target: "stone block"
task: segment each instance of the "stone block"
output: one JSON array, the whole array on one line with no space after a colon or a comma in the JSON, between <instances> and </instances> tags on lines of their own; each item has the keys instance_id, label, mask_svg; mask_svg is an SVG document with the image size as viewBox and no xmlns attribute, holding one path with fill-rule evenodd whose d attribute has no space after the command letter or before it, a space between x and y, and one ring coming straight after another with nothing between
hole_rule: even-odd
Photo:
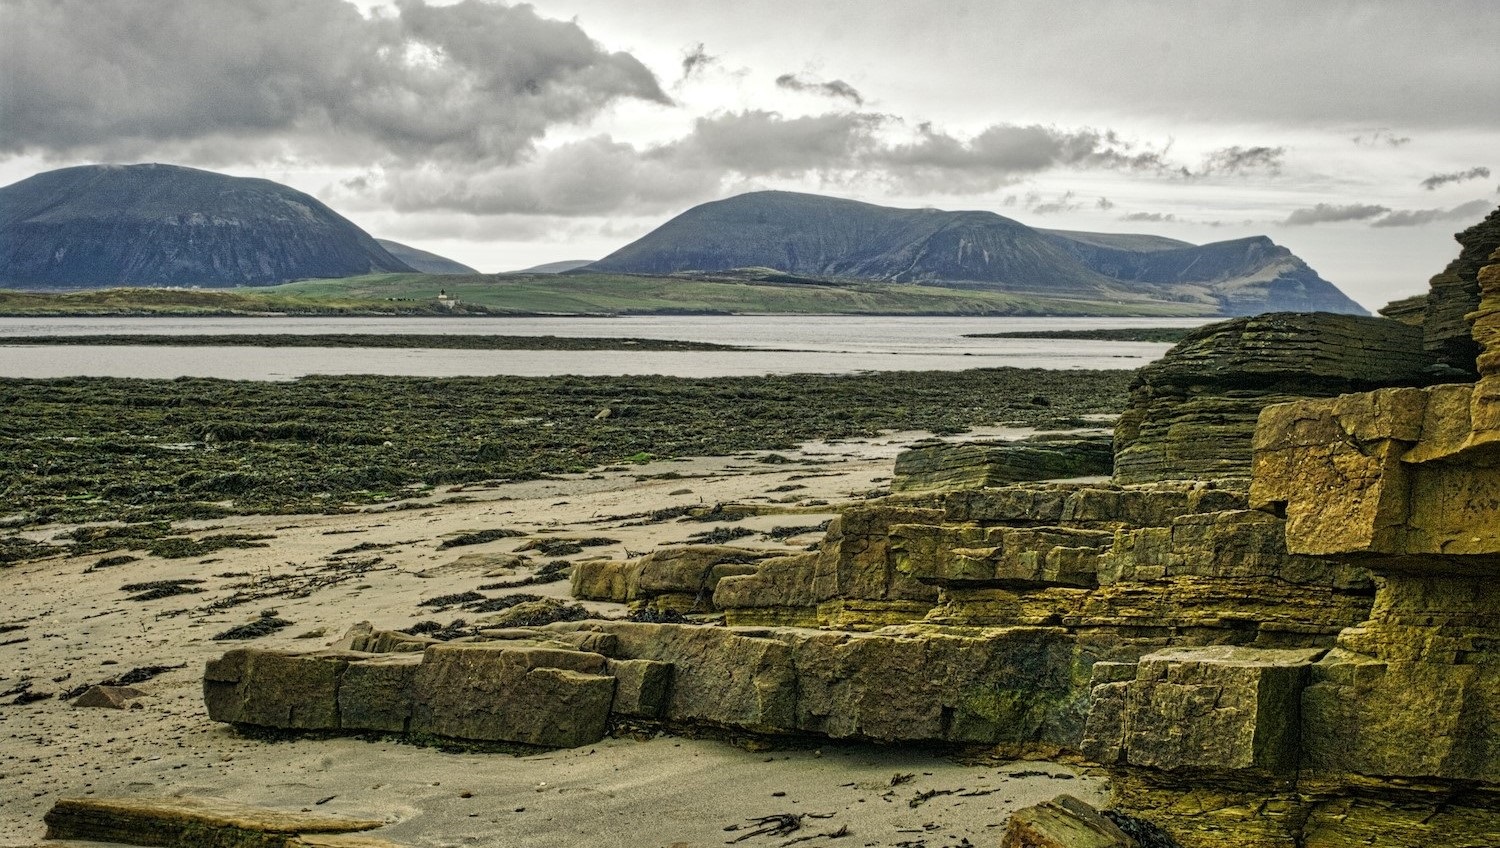
<instances>
[{"instance_id":1,"label":"stone block","mask_svg":"<svg viewBox=\"0 0 1500 848\"><path fill-rule=\"evenodd\" d=\"M764 559L757 564L753 573L720 577L714 589L713 606L724 611L767 608L777 608L806 611L808 615L815 615L816 601L813 590L814 573L819 555L814 553Z\"/></svg>"},{"instance_id":2,"label":"stone block","mask_svg":"<svg viewBox=\"0 0 1500 848\"><path fill-rule=\"evenodd\" d=\"M641 566L639 559L625 562L607 560L583 560L574 563L571 575L571 593L574 598L586 600L626 603L638 597Z\"/></svg>"},{"instance_id":3,"label":"stone block","mask_svg":"<svg viewBox=\"0 0 1500 848\"><path fill-rule=\"evenodd\" d=\"M1324 653L1318 649L1279 650L1215 646L1199 648L1171 649L1150 654L1141 659L1126 708L1125 735L1126 758L1131 765L1167 771L1191 769L1224 772L1247 770L1279 775L1296 769L1300 751L1299 702L1312 664Z\"/></svg>"},{"instance_id":4,"label":"stone block","mask_svg":"<svg viewBox=\"0 0 1500 848\"><path fill-rule=\"evenodd\" d=\"M439 645L428 649L415 675L411 733L456 739L506 742L557 748L584 745L601 739L606 731L615 679L604 674L606 659L598 654L540 648L513 648L480 643Z\"/></svg>"},{"instance_id":5,"label":"stone block","mask_svg":"<svg viewBox=\"0 0 1500 848\"><path fill-rule=\"evenodd\" d=\"M931 634L917 638L882 635L816 634L795 640L795 659L798 729L839 738L857 738L884 741L938 741L983 743L1028 742L1077 731L1052 732L1065 721L1075 692L1071 689L1072 641L1062 628L1008 628L977 638Z\"/></svg>"},{"instance_id":6,"label":"stone block","mask_svg":"<svg viewBox=\"0 0 1500 848\"><path fill-rule=\"evenodd\" d=\"M340 729L399 733L406 733L410 720L414 695L413 683L422 654L401 653L352 661L346 666L338 685L337 701Z\"/></svg>"},{"instance_id":7,"label":"stone block","mask_svg":"<svg viewBox=\"0 0 1500 848\"><path fill-rule=\"evenodd\" d=\"M791 646L781 639L767 638L764 631L684 625L623 622L591 622L571 629L589 629L618 635L620 659L650 659L673 666L672 683L663 719L670 723L695 724L766 733L787 732L795 729L796 685Z\"/></svg>"},{"instance_id":8,"label":"stone block","mask_svg":"<svg viewBox=\"0 0 1500 848\"><path fill-rule=\"evenodd\" d=\"M207 664L204 679L204 696L210 718L217 721L294 730L336 730L340 728L337 695L339 680L351 659L364 658L365 654L331 651L303 654L282 653L256 649L236 649Z\"/></svg>"},{"instance_id":9,"label":"stone block","mask_svg":"<svg viewBox=\"0 0 1500 848\"><path fill-rule=\"evenodd\" d=\"M767 552L726 545L689 545L661 547L641 558L638 597L645 599L670 594L689 596L699 601L705 610L711 610L714 587L724 577L739 574L754 574L756 562L767 557Z\"/></svg>"},{"instance_id":10,"label":"stone block","mask_svg":"<svg viewBox=\"0 0 1500 848\"><path fill-rule=\"evenodd\" d=\"M848 507L830 523L814 573L813 593L818 602L839 599L862 600L930 600L935 598L936 590L898 572L889 551L889 533L893 526L907 524L936 524L943 514L940 509L883 505Z\"/></svg>"},{"instance_id":11,"label":"stone block","mask_svg":"<svg viewBox=\"0 0 1500 848\"><path fill-rule=\"evenodd\" d=\"M667 663L650 660L612 660L607 661L606 671L616 680L614 698L611 710L612 715L628 718L656 720L661 718L666 708L671 689L672 675L672 666Z\"/></svg>"}]
</instances>

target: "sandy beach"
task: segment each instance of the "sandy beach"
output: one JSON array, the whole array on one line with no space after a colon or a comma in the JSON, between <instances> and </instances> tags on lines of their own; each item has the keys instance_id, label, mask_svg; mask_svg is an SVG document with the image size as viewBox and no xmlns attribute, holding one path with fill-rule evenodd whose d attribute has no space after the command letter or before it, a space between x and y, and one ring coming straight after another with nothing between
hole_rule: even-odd
<instances>
[{"instance_id":1,"label":"sandy beach","mask_svg":"<svg viewBox=\"0 0 1500 848\"><path fill-rule=\"evenodd\" d=\"M340 515L256 516L177 524L191 531L266 536L263 547L225 549L200 558L164 559L143 554L135 561L99 569L100 554L25 563L3 571L8 594L0 636L0 721L0 846L37 845L44 832L42 816L59 796L190 795L388 820L378 836L414 846L638 846L781 845L805 836L807 844L933 847L994 844L1010 811L1066 791L1093 802L1103 799L1103 779L1050 763L961 764L946 752L853 745L767 747L679 737L610 738L592 747L524 756L447 752L388 740L346 739L252 740L208 719L201 701L202 663L235 646L314 650L331 643L356 621L393 629L475 615L420 605L423 600L525 577L553 557L518 549L551 539L588 539L596 543L564 558L629 557L721 527L753 530L731 544L794 551L814 542L835 506L877 494L888 481L896 453L925 433L900 433L867 440L808 444L766 462L767 452L611 467L556 479L487 487L445 487L425 500ZM139 709L77 709L55 694L151 666L171 667L140 684ZM668 507L720 503L757 504L764 513L733 522L652 520L648 513ZM291 625L251 641L217 641L212 637L270 611ZM135 602L121 586L179 580L190 593ZM439 550L445 539L499 526L520 532L515 537ZM790 835L755 834L754 820L779 814L806 814ZM518 591L567 598L568 582L488 592ZM1025 435L1028 431L987 429L961 438ZM601 616L623 616L623 607L591 604ZM39 539L67 528L35 530ZM808 528L789 536L769 530Z\"/></svg>"}]
</instances>

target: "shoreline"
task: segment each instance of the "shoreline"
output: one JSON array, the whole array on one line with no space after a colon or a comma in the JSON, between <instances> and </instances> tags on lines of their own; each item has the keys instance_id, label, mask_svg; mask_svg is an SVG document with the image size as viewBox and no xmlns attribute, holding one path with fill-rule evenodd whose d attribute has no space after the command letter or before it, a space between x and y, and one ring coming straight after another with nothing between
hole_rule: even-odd
<instances>
[{"instance_id":1,"label":"shoreline","mask_svg":"<svg viewBox=\"0 0 1500 848\"><path fill-rule=\"evenodd\" d=\"M447 752L381 740L308 738L291 744L250 739L207 720L199 691L201 663L235 646L316 650L362 619L387 629L471 615L455 608L439 612L421 601L530 573L548 558L517 550L531 541L606 536L611 542L562 556L572 561L601 556L621 558L719 527L751 531L728 544L764 550L795 552L821 536L815 526L841 504L860 501L888 480L895 454L929 433L902 432L855 440L806 442L791 450L672 460L507 484L450 487L413 501L338 515L253 515L177 523L187 535L270 536L263 547L231 547L184 559L141 554L138 560L99 568L107 551L25 563L0 571L12 591L0 640L24 640L0 647L0 691L13 690L24 677L43 699L23 704L0 700L0 802L15 818L0 827L0 845L29 845L41 835L40 816L58 796L203 794L295 809L332 796L319 810L398 820L378 834L419 847L471 842L530 846L723 844L727 827L780 812L833 812L835 818L807 822L810 833L846 825L862 844L892 846L925 832L937 844L996 839L1010 811L1066 791L1096 801L1103 797L1102 778L1054 763L960 765L949 752L851 744L747 746L675 736L611 737L592 747L526 756ZM148 665L173 667L143 683L140 710L75 709L55 693ZM713 522L635 517L655 509L730 502L758 504L759 515ZM250 641L215 641L212 637L270 610L291 625ZM188 593L134 602L119 587L144 582L191 581ZM497 526L521 535L444 549L443 541ZM566 581L489 592L568 597ZM298 582L308 589L229 605L226 600ZM965 437L1023 437L1025 430L986 429ZM618 604L588 603L595 614L621 615ZM983 797L948 797L960 791L981 792Z\"/></svg>"}]
</instances>

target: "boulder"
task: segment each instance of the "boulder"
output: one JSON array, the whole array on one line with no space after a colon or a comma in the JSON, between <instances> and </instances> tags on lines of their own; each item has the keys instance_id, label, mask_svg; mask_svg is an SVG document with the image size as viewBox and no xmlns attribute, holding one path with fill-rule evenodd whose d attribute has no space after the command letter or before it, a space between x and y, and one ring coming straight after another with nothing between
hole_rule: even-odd
<instances>
[{"instance_id":1,"label":"boulder","mask_svg":"<svg viewBox=\"0 0 1500 848\"><path fill-rule=\"evenodd\" d=\"M1010 818L1000 844L1001 848L1138 848L1138 843L1123 831L1111 820L1086 803L1070 795L1063 794L1050 801L1017 810Z\"/></svg>"}]
</instances>

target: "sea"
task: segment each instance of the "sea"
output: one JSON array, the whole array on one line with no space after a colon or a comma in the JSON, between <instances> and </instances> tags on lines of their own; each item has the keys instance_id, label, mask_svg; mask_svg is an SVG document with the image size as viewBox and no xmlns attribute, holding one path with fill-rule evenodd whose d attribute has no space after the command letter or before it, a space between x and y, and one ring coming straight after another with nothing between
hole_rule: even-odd
<instances>
[{"instance_id":1,"label":"sea","mask_svg":"<svg viewBox=\"0 0 1500 848\"><path fill-rule=\"evenodd\" d=\"M1158 343L969 337L981 333L1145 327L1195 327L1212 319L829 316L637 316L594 318L328 318L324 317L206 317L0 318L0 336L79 336L95 334L197 335L202 334L455 334L662 339L727 344L749 349L732 351L594 351L458 350L435 348L372 348L109 345L0 345L0 378L95 376L139 378L203 377L244 380L288 380L310 375L476 376L649 375L692 377L747 376L802 373L839 374L880 371L959 370L1000 367L1063 369L1134 369L1162 356L1171 345Z\"/></svg>"}]
</instances>

